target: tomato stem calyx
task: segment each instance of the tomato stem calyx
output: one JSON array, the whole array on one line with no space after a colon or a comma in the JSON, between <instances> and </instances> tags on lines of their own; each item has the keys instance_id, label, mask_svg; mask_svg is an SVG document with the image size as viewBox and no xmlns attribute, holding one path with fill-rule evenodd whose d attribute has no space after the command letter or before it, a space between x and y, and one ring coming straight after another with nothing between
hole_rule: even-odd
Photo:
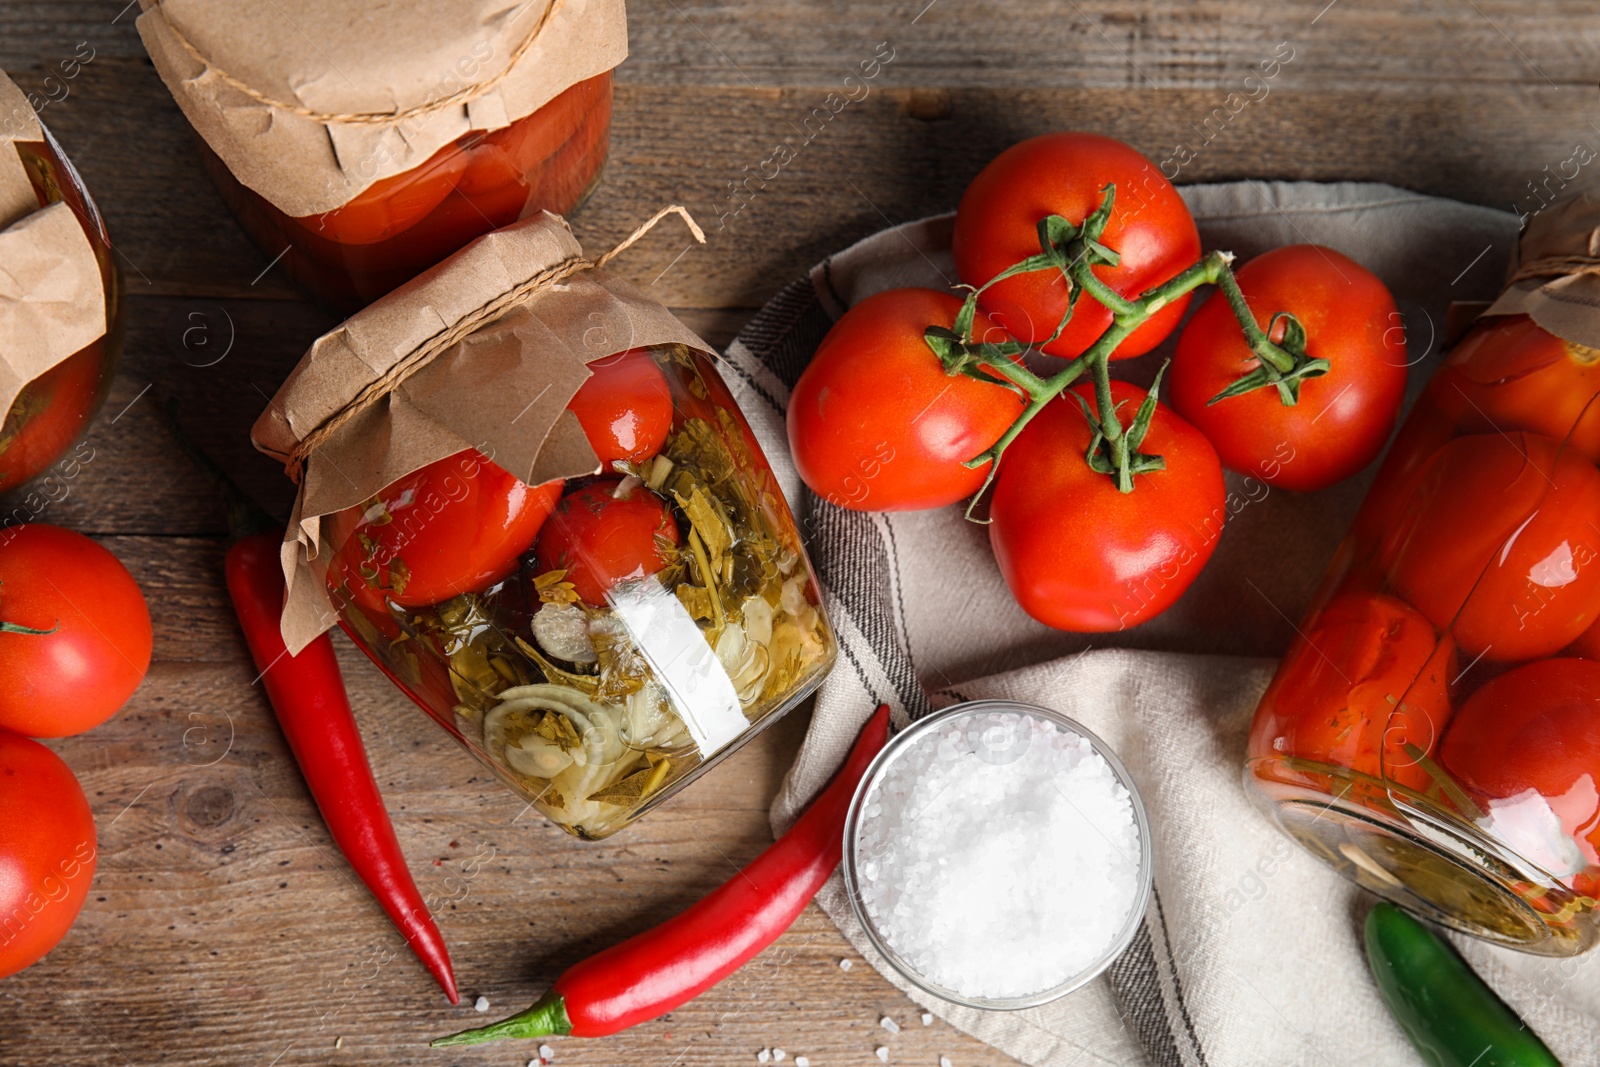
<instances>
[{"instance_id":1,"label":"tomato stem calyx","mask_svg":"<svg viewBox=\"0 0 1600 1067\"><path fill-rule=\"evenodd\" d=\"M1259 326L1230 269L1217 282L1237 320L1258 363L1257 367L1240 377L1207 402L1209 406L1228 398L1269 386L1275 386L1285 407L1298 404L1301 381L1307 378L1326 374L1331 366L1326 359L1309 357L1307 350L1307 334L1299 319L1287 312L1274 313L1265 331ZM1283 326L1281 339L1275 342L1271 338L1278 330L1280 322Z\"/></svg>"},{"instance_id":2,"label":"tomato stem calyx","mask_svg":"<svg viewBox=\"0 0 1600 1067\"><path fill-rule=\"evenodd\" d=\"M1259 388L1274 386L1286 407L1297 403L1302 380L1329 372L1328 360L1308 357L1306 331L1298 319L1285 311L1275 314L1264 331L1256 321L1232 273L1232 253L1214 251L1178 274L1132 298L1122 295L1093 272L1096 266L1117 266L1121 254L1100 242L1115 206L1116 184L1104 186L1100 205L1078 225L1055 213L1038 220L1039 250L976 287L970 287L952 327L929 326L923 339L950 376L959 374L1019 390L1029 401L1020 415L992 446L965 462L967 468L989 467L984 483L966 508L967 519L978 521L972 513L994 480L1003 453L1044 406L1092 369L1095 385L1095 411L1078 396L1094 435L1084 457L1090 468L1113 479L1121 492L1132 492L1134 475L1165 469L1163 457L1138 451L1155 412L1163 365L1128 429L1120 424L1111 395L1109 369L1110 356L1123 341L1161 309L1206 283L1220 287L1259 364L1210 400L1209 404ZM1013 276L1047 270L1059 271L1068 288L1068 308L1049 337L1030 346L1010 339L998 342L974 338L973 328L981 295L992 286ZM1022 356L1052 344L1066 329L1084 293L1111 312L1112 322L1089 348L1047 378L1026 367Z\"/></svg>"},{"instance_id":3,"label":"tomato stem calyx","mask_svg":"<svg viewBox=\"0 0 1600 1067\"><path fill-rule=\"evenodd\" d=\"M60 622L58 618L54 625L49 629L39 629L10 622L0 619L0 634L7 633L42 636L53 634L60 629Z\"/></svg>"}]
</instances>

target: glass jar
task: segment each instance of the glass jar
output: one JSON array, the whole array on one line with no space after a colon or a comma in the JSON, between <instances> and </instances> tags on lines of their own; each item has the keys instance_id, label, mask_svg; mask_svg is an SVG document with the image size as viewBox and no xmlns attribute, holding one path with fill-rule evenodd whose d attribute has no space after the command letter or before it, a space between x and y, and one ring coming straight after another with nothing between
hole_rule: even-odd
<instances>
[{"instance_id":1,"label":"glass jar","mask_svg":"<svg viewBox=\"0 0 1600 1067\"><path fill-rule=\"evenodd\" d=\"M571 86L534 112L498 130L468 132L410 171L377 181L342 208L299 218L287 215L240 183L202 139L198 144L208 170L228 205L256 244L305 287L340 310L355 310L399 286L486 233L543 210L566 216L582 204L597 186L608 153L612 100L612 73L608 71Z\"/></svg>"},{"instance_id":2,"label":"glass jar","mask_svg":"<svg viewBox=\"0 0 1600 1067\"><path fill-rule=\"evenodd\" d=\"M44 141L13 141L43 207L63 200L71 207L94 252L104 282L106 333L23 386L0 423L0 493L9 492L39 476L55 463L86 431L109 391L121 345L121 283L102 216L80 177L48 130L41 125Z\"/></svg>"},{"instance_id":3,"label":"glass jar","mask_svg":"<svg viewBox=\"0 0 1600 1067\"><path fill-rule=\"evenodd\" d=\"M1595 910L1600 894L1600 494L1600 351L1566 343L1522 315L1485 317L1451 350L1398 435L1291 648L1260 703L1252 728L1245 778L1250 793L1292 838L1366 888L1457 930L1538 954L1574 955L1597 941Z\"/></svg>"},{"instance_id":4,"label":"glass jar","mask_svg":"<svg viewBox=\"0 0 1600 1067\"><path fill-rule=\"evenodd\" d=\"M463 451L412 473L324 525L332 549L326 580L345 629L398 686L490 769L556 824L583 839L605 838L668 797L804 698L827 673L837 650L797 529L767 462L727 389L706 357L684 345L626 351L589 364L592 374L569 404L606 472L529 488L476 450Z\"/></svg>"}]
</instances>

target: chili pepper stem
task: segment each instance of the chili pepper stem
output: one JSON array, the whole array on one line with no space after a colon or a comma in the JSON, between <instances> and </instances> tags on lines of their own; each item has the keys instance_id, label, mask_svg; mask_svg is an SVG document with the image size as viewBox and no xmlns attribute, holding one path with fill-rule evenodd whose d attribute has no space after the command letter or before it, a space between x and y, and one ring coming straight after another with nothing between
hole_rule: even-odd
<instances>
[{"instance_id":1,"label":"chili pepper stem","mask_svg":"<svg viewBox=\"0 0 1600 1067\"><path fill-rule=\"evenodd\" d=\"M529 1039L552 1035L566 1035L571 1033L572 1027L565 1005L565 997L551 989L538 1001L528 1009L495 1023L432 1040L431 1047L451 1047L475 1045L501 1039Z\"/></svg>"}]
</instances>

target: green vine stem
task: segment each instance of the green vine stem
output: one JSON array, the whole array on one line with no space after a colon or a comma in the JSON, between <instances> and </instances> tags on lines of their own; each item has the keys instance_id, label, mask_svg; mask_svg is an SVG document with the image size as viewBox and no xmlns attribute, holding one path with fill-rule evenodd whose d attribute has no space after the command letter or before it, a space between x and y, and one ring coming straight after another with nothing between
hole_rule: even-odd
<instances>
[{"instance_id":1,"label":"green vine stem","mask_svg":"<svg viewBox=\"0 0 1600 1067\"><path fill-rule=\"evenodd\" d=\"M1100 241L1115 206L1115 184L1106 185L1098 209L1078 225L1056 214L1038 222L1039 251L969 291L952 328L928 327L923 338L950 375L961 374L996 384L1011 384L1028 398L1023 412L992 446L964 463L969 469L989 465L984 483L967 508L968 519L994 479L1003 454L1044 406L1090 370L1095 384L1095 411L1079 398L1094 434L1084 460L1092 469L1112 477L1121 492L1132 492L1134 474L1164 468L1162 458L1138 452L1153 415L1160 373L1130 427L1123 427L1111 396L1109 366L1112 351L1159 310L1204 284L1220 287L1259 365L1211 399L1210 404L1259 388L1274 386L1285 406L1296 404L1302 380L1328 372L1328 361L1307 357L1305 329L1293 315L1279 311L1262 330L1232 274L1232 254L1214 251L1169 280L1131 298L1120 295L1093 272L1094 266L1117 266L1121 256ZM1069 286L1068 307L1052 335L1038 344L1041 348L1058 338L1071 320L1080 296L1087 294L1111 312L1112 322L1088 349L1046 378L1034 373L1019 358L1029 349L1019 342L980 342L971 333L980 295L991 286L1012 276L1044 270L1059 270Z\"/></svg>"}]
</instances>

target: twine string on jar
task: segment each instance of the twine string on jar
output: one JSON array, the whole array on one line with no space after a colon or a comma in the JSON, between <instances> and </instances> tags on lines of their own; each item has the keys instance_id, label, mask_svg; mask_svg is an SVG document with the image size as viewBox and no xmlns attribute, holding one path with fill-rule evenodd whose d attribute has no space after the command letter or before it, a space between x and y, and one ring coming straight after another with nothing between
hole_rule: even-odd
<instances>
[{"instance_id":1,"label":"twine string on jar","mask_svg":"<svg viewBox=\"0 0 1600 1067\"><path fill-rule=\"evenodd\" d=\"M303 436L290 451L285 462L285 469L292 479L299 483L308 456L342 426L395 389L408 377L477 330L535 294L550 288L583 271L602 268L648 233L668 215L677 214L682 218L698 244L707 242L704 233L684 206L674 204L661 209L620 242L593 261L581 256L571 256L535 274L480 306L432 336L368 384L347 403Z\"/></svg>"},{"instance_id":2,"label":"twine string on jar","mask_svg":"<svg viewBox=\"0 0 1600 1067\"><path fill-rule=\"evenodd\" d=\"M260 104L322 124L387 125L436 113L485 95L506 79L536 42L563 0L550 0L536 24L520 41L503 68L490 78L466 87L446 96L404 109L378 112L330 113L279 101L261 92L212 63L171 20L164 20L167 31L180 47L222 82ZM162 0L156 0L152 7L160 8Z\"/></svg>"},{"instance_id":3,"label":"twine string on jar","mask_svg":"<svg viewBox=\"0 0 1600 1067\"><path fill-rule=\"evenodd\" d=\"M1508 281L1507 286L1526 280L1581 275L1600 275L1600 258L1576 255L1541 257L1519 266Z\"/></svg>"}]
</instances>

